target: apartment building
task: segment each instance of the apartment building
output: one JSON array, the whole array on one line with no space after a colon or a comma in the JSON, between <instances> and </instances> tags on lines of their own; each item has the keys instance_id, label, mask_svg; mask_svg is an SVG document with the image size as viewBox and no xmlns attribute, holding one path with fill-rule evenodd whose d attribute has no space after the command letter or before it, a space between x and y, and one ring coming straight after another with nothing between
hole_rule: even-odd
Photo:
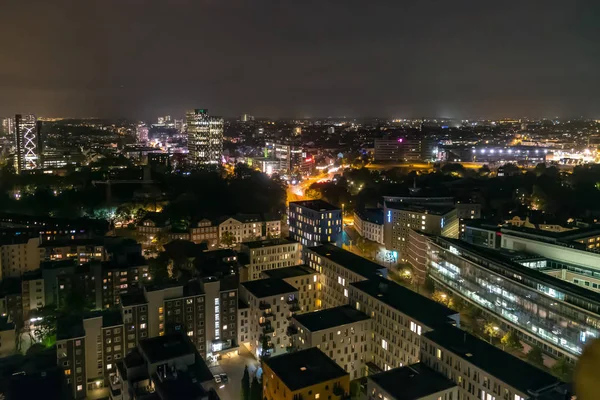
<instances>
[{"instance_id":1,"label":"apartment building","mask_svg":"<svg viewBox=\"0 0 600 400\"><path fill-rule=\"evenodd\" d=\"M358 310L371 317L372 340L371 345L371 360L369 360L369 374L378 370L386 371L390 369L400 367L419 362L420 354L420 343L421 335L439 325L460 323L460 314L436 302L418 294L390 280L376 278L350 283L350 304Z\"/></svg>"},{"instance_id":2,"label":"apartment building","mask_svg":"<svg viewBox=\"0 0 600 400\"><path fill-rule=\"evenodd\" d=\"M285 353L290 345L290 340L288 332L288 325L293 313L299 311L297 289L283 280L279 279L268 278L240 283L240 300L247 306L248 318L241 323L248 331L247 338L244 344L257 358L266 354L273 355Z\"/></svg>"},{"instance_id":3,"label":"apartment building","mask_svg":"<svg viewBox=\"0 0 600 400\"><path fill-rule=\"evenodd\" d=\"M148 319L149 337L159 336L176 332L184 332L194 344L202 356L208 359L236 349L238 345L237 326L238 308L238 299L237 280L235 276L220 279L208 278L190 281L184 285L180 284L145 286L144 295L148 305L149 315Z\"/></svg>"},{"instance_id":4,"label":"apartment building","mask_svg":"<svg viewBox=\"0 0 600 400\"><path fill-rule=\"evenodd\" d=\"M295 266L264 271L262 273L262 278L267 278L280 279L286 282L298 290L298 305L299 309L296 313L302 313L315 311L319 309L321 284L320 283L319 274L314 270L305 265Z\"/></svg>"},{"instance_id":5,"label":"apartment building","mask_svg":"<svg viewBox=\"0 0 600 400\"><path fill-rule=\"evenodd\" d=\"M111 376L110 383L110 400L131 400L143 398L152 398L164 400L187 399L217 399L212 373L189 339L181 332L167 335L141 340L136 348L131 351L126 357L117 363L115 375Z\"/></svg>"},{"instance_id":6,"label":"apartment building","mask_svg":"<svg viewBox=\"0 0 600 400\"><path fill-rule=\"evenodd\" d=\"M261 279L261 272L269 270L298 265L301 263L301 247L299 243L288 239L281 238L271 239L242 243L240 249L240 262L242 266L240 273L242 281Z\"/></svg>"},{"instance_id":7,"label":"apartment building","mask_svg":"<svg viewBox=\"0 0 600 400\"><path fill-rule=\"evenodd\" d=\"M119 311L107 310L100 312L94 312L84 317L66 317L57 322L57 364L63 371L70 391L75 399L82 399L88 397L101 397L107 395L108 379L115 373L117 361L122 359L126 353L124 342L124 331L123 322Z\"/></svg>"},{"instance_id":8,"label":"apartment building","mask_svg":"<svg viewBox=\"0 0 600 400\"><path fill-rule=\"evenodd\" d=\"M161 213L153 212L148 212L139 222L136 228L138 235L148 241L152 240L161 234L166 234L171 229L171 224L168 218Z\"/></svg>"},{"instance_id":9,"label":"apartment building","mask_svg":"<svg viewBox=\"0 0 600 400\"><path fill-rule=\"evenodd\" d=\"M149 314L148 303L142 291L123 294L120 297L119 306L124 328L124 341L123 345L125 349L125 354L127 354L135 348L140 340L149 337Z\"/></svg>"},{"instance_id":10,"label":"apartment building","mask_svg":"<svg viewBox=\"0 0 600 400\"><path fill-rule=\"evenodd\" d=\"M240 243L272 238L280 237L281 233L281 220L275 216L267 215L262 216L258 214L239 214L225 218L219 223L219 241L223 241L223 236L226 232L232 236L236 244Z\"/></svg>"},{"instance_id":11,"label":"apartment building","mask_svg":"<svg viewBox=\"0 0 600 400\"><path fill-rule=\"evenodd\" d=\"M106 262L101 265L102 283L102 308L109 308L120 303L120 296L139 289L141 285L146 283L151 282L151 278L148 263L144 257L132 257L125 263Z\"/></svg>"},{"instance_id":12,"label":"apartment building","mask_svg":"<svg viewBox=\"0 0 600 400\"><path fill-rule=\"evenodd\" d=\"M337 242L341 236L342 228L342 214L341 209L322 200L309 200L307 201L290 202L288 214L289 220L289 235L290 239L300 242L303 246L317 246L323 243L333 242Z\"/></svg>"},{"instance_id":13,"label":"apartment building","mask_svg":"<svg viewBox=\"0 0 600 400\"><path fill-rule=\"evenodd\" d=\"M40 253L40 259L44 261L76 260L80 264L87 263L93 261L108 261L109 257L102 240L90 239L79 239L66 241L62 240L58 241L45 241L39 245Z\"/></svg>"},{"instance_id":14,"label":"apartment building","mask_svg":"<svg viewBox=\"0 0 600 400\"><path fill-rule=\"evenodd\" d=\"M18 330L22 328L24 323L22 295L21 288L21 280L18 278L8 278L0 281L0 316L4 317L8 317L10 322L13 322Z\"/></svg>"},{"instance_id":15,"label":"apartment building","mask_svg":"<svg viewBox=\"0 0 600 400\"><path fill-rule=\"evenodd\" d=\"M353 217L354 227L358 234L362 237L380 244L384 244L384 233L383 210L381 209L370 208L368 209L356 210Z\"/></svg>"},{"instance_id":16,"label":"apartment building","mask_svg":"<svg viewBox=\"0 0 600 400\"><path fill-rule=\"evenodd\" d=\"M352 380L366 376L366 363L369 359L370 349L371 324L370 317L348 305L318 311L295 315L290 322L290 332L293 332L293 348L304 349L315 347L321 350L347 372Z\"/></svg>"},{"instance_id":17,"label":"apartment building","mask_svg":"<svg viewBox=\"0 0 600 400\"><path fill-rule=\"evenodd\" d=\"M458 387L458 400L503 400L550 399L566 399L571 397L567 396L564 386L559 380L548 373L520 359L515 357L488 343L475 337L464 331L448 325L422 334L421 339L421 363L453 381Z\"/></svg>"},{"instance_id":18,"label":"apartment building","mask_svg":"<svg viewBox=\"0 0 600 400\"><path fill-rule=\"evenodd\" d=\"M41 257L38 247L40 243L39 237L15 236L6 236L0 238L0 280L11 277L19 277L26 272L35 270L39 268Z\"/></svg>"},{"instance_id":19,"label":"apartment building","mask_svg":"<svg viewBox=\"0 0 600 400\"><path fill-rule=\"evenodd\" d=\"M24 319L27 320L31 318L31 312L41 308L45 306L46 302L45 288L44 281L41 270L34 271L25 273L21 280L21 288L23 312Z\"/></svg>"},{"instance_id":20,"label":"apartment building","mask_svg":"<svg viewBox=\"0 0 600 400\"><path fill-rule=\"evenodd\" d=\"M321 301L317 303L319 308L329 308L338 306L348 304L349 286L351 283L369 279L376 276L380 276L387 277L387 269L384 267L371 261L335 246L331 244L326 244L319 246L304 249L304 262L311 268L319 273L320 283Z\"/></svg>"},{"instance_id":21,"label":"apartment building","mask_svg":"<svg viewBox=\"0 0 600 400\"><path fill-rule=\"evenodd\" d=\"M419 205L407 203L386 201L384 207L384 231L385 245L387 250L398 252L398 260L404 262L408 262L408 256L409 234L411 229L429 234L438 235L454 238L458 238L459 234L459 221L456 214L456 208L453 206L443 206L429 204L423 205Z\"/></svg>"},{"instance_id":22,"label":"apartment building","mask_svg":"<svg viewBox=\"0 0 600 400\"><path fill-rule=\"evenodd\" d=\"M377 400L381 399L396 400L458 400L458 387L453 381L438 373L421 363L397 368L369 376L367 380L367 396L368 400Z\"/></svg>"},{"instance_id":23,"label":"apartment building","mask_svg":"<svg viewBox=\"0 0 600 400\"><path fill-rule=\"evenodd\" d=\"M267 400L312 399L340 399L349 396L349 374L342 368L318 349L313 347L308 349L268 358L264 360L262 384L263 388L263 397Z\"/></svg>"},{"instance_id":24,"label":"apartment building","mask_svg":"<svg viewBox=\"0 0 600 400\"><path fill-rule=\"evenodd\" d=\"M219 239L219 235L218 226L212 221L208 219L202 219L197 221L194 226L190 227L190 240L195 243L207 243L208 248L210 249L218 245Z\"/></svg>"}]
</instances>

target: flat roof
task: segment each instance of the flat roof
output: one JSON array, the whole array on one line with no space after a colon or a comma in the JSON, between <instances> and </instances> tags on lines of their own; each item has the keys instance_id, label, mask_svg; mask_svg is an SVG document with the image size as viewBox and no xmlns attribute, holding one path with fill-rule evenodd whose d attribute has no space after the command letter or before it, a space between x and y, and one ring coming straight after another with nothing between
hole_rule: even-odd
<instances>
[{"instance_id":1,"label":"flat roof","mask_svg":"<svg viewBox=\"0 0 600 400\"><path fill-rule=\"evenodd\" d=\"M297 242L286 238L275 238L273 239L261 240L241 243L242 245L252 249L275 246L298 243Z\"/></svg>"},{"instance_id":2,"label":"flat roof","mask_svg":"<svg viewBox=\"0 0 600 400\"><path fill-rule=\"evenodd\" d=\"M340 306L312 312L295 315L293 318L300 324L312 332L316 332L322 330L371 319L367 315L348 305Z\"/></svg>"},{"instance_id":3,"label":"flat roof","mask_svg":"<svg viewBox=\"0 0 600 400\"><path fill-rule=\"evenodd\" d=\"M195 354L196 350L194 346L186 336L180 333L174 333L141 340L140 340L138 345L141 351L149 362L153 364L157 362L163 361L191 354Z\"/></svg>"},{"instance_id":4,"label":"flat roof","mask_svg":"<svg viewBox=\"0 0 600 400\"><path fill-rule=\"evenodd\" d=\"M288 267L262 271L262 273L270 278L283 279L296 277L301 276L317 274L317 272L311 268L303 264L302 265L292 266Z\"/></svg>"},{"instance_id":5,"label":"flat roof","mask_svg":"<svg viewBox=\"0 0 600 400\"><path fill-rule=\"evenodd\" d=\"M383 209L375 208L366 208L359 210L355 210L355 213L361 220L369 222L380 225L384 225Z\"/></svg>"},{"instance_id":6,"label":"flat roof","mask_svg":"<svg viewBox=\"0 0 600 400\"><path fill-rule=\"evenodd\" d=\"M407 203L396 202L386 201L385 204L386 208L397 210L402 210L421 213L425 213L435 215L443 215L447 214L452 211L455 210L455 206L436 205L430 204L419 205L415 204Z\"/></svg>"},{"instance_id":7,"label":"flat roof","mask_svg":"<svg viewBox=\"0 0 600 400\"><path fill-rule=\"evenodd\" d=\"M57 331L56 336L57 340L63 340L82 337L85 336L85 331L83 327L83 321L81 317L71 316L67 316L57 319Z\"/></svg>"},{"instance_id":8,"label":"flat roof","mask_svg":"<svg viewBox=\"0 0 600 400\"><path fill-rule=\"evenodd\" d=\"M431 396L437 393L456 387L455 383L439 373L420 363L412 365L396 368L367 377L390 395L396 400L417 400L427 396Z\"/></svg>"},{"instance_id":9,"label":"flat roof","mask_svg":"<svg viewBox=\"0 0 600 400\"><path fill-rule=\"evenodd\" d=\"M348 376L348 373L320 350L314 347L308 349L267 358L264 362L281 380L291 391L295 391L321 383L346 376Z\"/></svg>"},{"instance_id":10,"label":"flat roof","mask_svg":"<svg viewBox=\"0 0 600 400\"><path fill-rule=\"evenodd\" d=\"M121 301L122 306L127 307L135 305L145 304L148 302L147 301L143 292L144 291L134 291L134 292L122 294L120 295Z\"/></svg>"},{"instance_id":11,"label":"flat roof","mask_svg":"<svg viewBox=\"0 0 600 400\"><path fill-rule=\"evenodd\" d=\"M423 334L426 338L452 352L507 384L527 394L529 390L537 390L558 383L558 379L538 368L460 329L452 326L447 325Z\"/></svg>"},{"instance_id":12,"label":"flat roof","mask_svg":"<svg viewBox=\"0 0 600 400\"><path fill-rule=\"evenodd\" d=\"M331 244L325 244L315 247L309 247L308 250L312 251L321 256L328 259L345 268L366 278L381 275L383 270L387 275L387 269L381 265Z\"/></svg>"},{"instance_id":13,"label":"flat roof","mask_svg":"<svg viewBox=\"0 0 600 400\"><path fill-rule=\"evenodd\" d=\"M412 318L430 327L436 326L448 322L450 317L460 313L398 284L390 280L382 278L373 279L351 283L350 285L363 292L395 309Z\"/></svg>"},{"instance_id":14,"label":"flat roof","mask_svg":"<svg viewBox=\"0 0 600 400\"><path fill-rule=\"evenodd\" d=\"M261 298L294 292L297 292L297 289L288 283L281 279L271 278L262 279L251 281L241 283L245 288L257 298Z\"/></svg>"},{"instance_id":15,"label":"flat roof","mask_svg":"<svg viewBox=\"0 0 600 400\"><path fill-rule=\"evenodd\" d=\"M321 199L315 200L308 200L302 201L290 202L290 205L293 204L297 206L307 208L316 211L341 211L341 208L331 204Z\"/></svg>"}]
</instances>

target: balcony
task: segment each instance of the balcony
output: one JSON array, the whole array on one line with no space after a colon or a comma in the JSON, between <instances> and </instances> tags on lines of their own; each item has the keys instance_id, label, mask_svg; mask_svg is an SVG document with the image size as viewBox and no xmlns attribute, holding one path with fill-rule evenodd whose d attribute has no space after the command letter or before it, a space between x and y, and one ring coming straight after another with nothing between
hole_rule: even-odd
<instances>
[{"instance_id":1,"label":"balcony","mask_svg":"<svg viewBox=\"0 0 600 400\"><path fill-rule=\"evenodd\" d=\"M264 302L260 302L259 305L259 309L262 310L269 310L271 309L271 305L268 303Z\"/></svg>"},{"instance_id":2,"label":"balcony","mask_svg":"<svg viewBox=\"0 0 600 400\"><path fill-rule=\"evenodd\" d=\"M269 318L273 317L273 314L271 309L267 309L269 310L265 310L262 315L265 318Z\"/></svg>"},{"instance_id":3,"label":"balcony","mask_svg":"<svg viewBox=\"0 0 600 400\"><path fill-rule=\"evenodd\" d=\"M289 310L292 312L297 312L301 310L300 305L299 307L298 303L294 303L296 304L291 304Z\"/></svg>"},{"instance_id":4,"label":"balcony","mask_svg":"<svg viewBox=\"0 0 600 400\"><path fill-rule=\"evenodd\" d=\"M263 333L265 334L269 334L274 332L274 328L269 324L263 327Z\"/></svg>"},{"instance_id":5,"label":"balcony","mask_svg":"<svg viewBox=\"0 0 600 400\"><path fill-rule=\"evenodd\" d=\"M286 333L288 336L292 336L298 333L298 327L297 327L294 325L288 325Z\"/></svg>"}]
</instances>

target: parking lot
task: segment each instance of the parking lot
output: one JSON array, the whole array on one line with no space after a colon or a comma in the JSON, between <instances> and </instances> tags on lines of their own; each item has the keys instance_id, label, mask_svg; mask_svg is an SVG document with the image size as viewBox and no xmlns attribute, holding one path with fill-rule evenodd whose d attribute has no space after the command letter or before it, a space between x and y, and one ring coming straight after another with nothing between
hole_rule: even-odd
<instances>
[{"instance_id":1,"label":"parking lot","mask_svg":"<svg viewBox=\"0 0 600 400\"><path fill-rule=\"evenodd\" d=\"M241 380L243 376L245 366L248 366L251 382L260 364L251 354L246 348L242 346L237 356L225 356L219 361L219 365L211 367L210 368L213 375L225 373L228 377L228 382L217 385L218 394L222 400L239 400L241 389Z\"/></svg>"}]
</instances>

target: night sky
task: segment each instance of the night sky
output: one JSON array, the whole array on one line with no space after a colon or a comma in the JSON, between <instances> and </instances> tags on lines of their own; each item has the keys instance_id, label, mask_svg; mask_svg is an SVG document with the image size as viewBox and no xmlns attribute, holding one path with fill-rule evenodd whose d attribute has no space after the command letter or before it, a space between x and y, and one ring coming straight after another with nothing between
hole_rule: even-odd
<instances>
[{"instance_id":1,"label":"night sky","mask_svg":"<svg viewBox=\"0 0 600 400\"><path fill-rule=\"evenodd\" d=\"M383 0L0 0L0 115L32 112L41 116L84 116L153 118L167 113L180 117L185 109L206 107L215 115L233 116L246 113L262 116L421 116L476 117L580 115L600 117L600 1L554 0L537 1Z\"/></svg>"}]
</instances>

